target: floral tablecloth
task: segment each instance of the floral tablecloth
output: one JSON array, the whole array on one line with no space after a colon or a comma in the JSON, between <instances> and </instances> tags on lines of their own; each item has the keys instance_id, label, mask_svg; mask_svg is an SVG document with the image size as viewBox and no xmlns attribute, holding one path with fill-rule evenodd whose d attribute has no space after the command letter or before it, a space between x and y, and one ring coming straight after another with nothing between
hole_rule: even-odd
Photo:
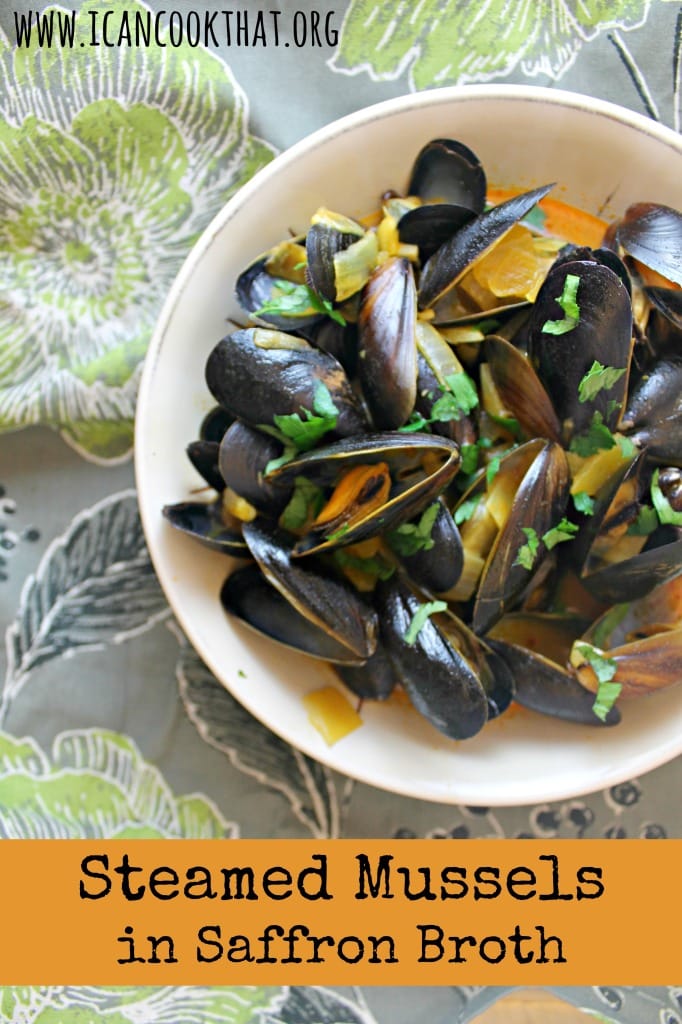
<instances>
[{"instance_id":1,"label":"floral tablecloth","mask_svg":"<svg viewBox=\"0 0 682 1024\"><path fill-rule=\"evenodd\" d=\"M272 736L237 704L199 661L174 620L151 568L138 516L131 459L135 401L142 363L160 305L190 246L223 203L279 150L339 115L407 91L481 82L531 83L567 88L620 103L680 130L682 7L668 0L501 0L396 2L283 3L278 15L249 1L227 14L217 2L198 5L87 0L81 6L32 8L21 0L3 0L0 10L0 615L6 635L0 703L0 834L5 837L609 837L682 836L682 760L585 799L513 809L439 806L384 793L333 774ZM1 1021L191 1021L342 1024L428 1019L434 1023L467 1021L502 994L502 989L371 990L170 988L8 988L0 991ZM682 1021L682 990L594 989L558 990L601 1020L672 1023ZM152 29L149 44L134 37L139 25Z\"/></svg>"}]
</instances>

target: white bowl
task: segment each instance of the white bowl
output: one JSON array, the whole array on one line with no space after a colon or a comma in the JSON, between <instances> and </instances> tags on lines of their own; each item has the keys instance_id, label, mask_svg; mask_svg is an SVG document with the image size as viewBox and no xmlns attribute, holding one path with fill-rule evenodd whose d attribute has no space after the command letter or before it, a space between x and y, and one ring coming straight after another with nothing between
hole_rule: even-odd
<instances>
[{"instance_id":1,"label":"white bowl","mask_svg":"<svg viewBox=\"0 0 682 1024\"><path fill-rule=\"evenodd\" d=\"M217 598L228 562L174 531L161 517L161 505L186 499L199 482L183 452L213 402L204 385L204 362L211 348L229 329L227 317L240 315L233 294L233 283L246 262L294 229L301 230L316 207L324 204L354 217L375 209L379 194L389 187L404 188L415 153L433 136L462 140L480 156L491 184L530 187L556 180L555 196L594 212L614 216L635 200L653 200L677 207L682 206L682 140L669 130L619 107L565 92L528 87L484 86L440 90L394 99L347 116L297 143L254 177L219 213L191 252L168 297L150 348L141 385L136 426L136 469L140 507L151 556L168 600L197 652L231 693L268 727L307 754L341 772L381 788L432 801L492 806L528 804L571 797L609 786L660 765L682 751L682 686L623 706L623 723L611 729L581 727L523 711L490 722L476 738L462 742L448 741L406 706L365 703L362 727L330 748L310 723L301 698L313 688L338 681L329 667L258 637L226 617Z\"/></svg>"}]
</instances>

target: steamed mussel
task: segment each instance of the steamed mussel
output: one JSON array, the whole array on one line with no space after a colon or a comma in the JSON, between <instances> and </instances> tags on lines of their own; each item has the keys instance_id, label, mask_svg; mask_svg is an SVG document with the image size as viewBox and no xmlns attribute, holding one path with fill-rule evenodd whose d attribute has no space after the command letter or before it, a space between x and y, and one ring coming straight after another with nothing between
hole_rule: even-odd
<instances>
[{"instance_id":1,"label":"steamed mussel","mask_svg":"<svg viewBox=\"0 0 682 1024\"><path fill-rule=\"evenodd\" d=\"M209 494L163 509L169 524L237 560L221 591L224 609L259 634L333 665L347 689L361 700L387 700L398 687L438 731L455 740L472 736L514 702L538 713L596 726L617 724L622 700L679 682L682 660L682 214L651 202L634 204L611 226L552 199L550 183L523 193L491 190L478 157L459 140L435 139L420 150L404 193L390 188L362 221L322 207L298 234L253 257L235 283L245 323L216 343L206 362L206 384L218 405L186 452Z\"/></svg>"}]
</instances>

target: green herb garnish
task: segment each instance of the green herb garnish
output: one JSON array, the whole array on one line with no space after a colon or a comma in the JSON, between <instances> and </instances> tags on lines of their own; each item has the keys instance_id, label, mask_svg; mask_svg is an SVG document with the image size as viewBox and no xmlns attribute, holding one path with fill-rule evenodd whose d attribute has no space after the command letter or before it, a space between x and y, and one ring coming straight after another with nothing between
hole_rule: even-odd
<instances>
[{"instance_id":1,"label":"green herb garnish","mask_svg":"<svg viewBox=\"0 0 682 1024\"><path fill-rule=\"evenodd\" d=\"M627 535L634 536L648 536L656 530L659 524L658 516L656 511L648 506L641 506L636 519L628 528Z\"/></svg>"},{"instance_id":2,"label":"green herb garnish","mask_svg":"<svg viewBox=\"0 0 682 1024\"><path fill-rule=\"evenodd\" d=\"M345 522L339 529L335 531L330 534L326 535L325 540L329 542L335 542L341 539L348 533L350 529L350 524Z\"/></svg>"},{"instance_id":3,"label":"green herb garnish","mask_svg":"<svg viewBox=\"0 0 682 1024\"><path fill-rule=\"evenodd\" d=\"M431 535L439 510L439 503L435 502L424 511L417 523L406 523L401 525L389 534L388 538L390 546L398 555L405 557L413 555L420 551L429 551L435 543Z\"/></svg>"},{"instance_id":4,"label":"green herb garnish","mask_svg":"<svg viewBox=\"0 0 682 1024\"><path fill-rule=\"evenodd\" d=\"M395 566L391 565L379 555L372 557L362 557L351 554L346 550L341 549L335 551L333 555L334 560L341 569L346 567L357 570L381 580L388 580L395 573Z\"/></svg>"},{"instance_id":5,"label":"green herb garnish","mask_svg":"<svg viewBox=\"0 0 682 1024\"><path fill-rule=\"evenodd\" d=\"M617 673L617 664L615 659L606 657L600 649L588 643L580 642L574 645L582 657L591 667L598 681L598 687L593 707L594 714L601 720L605 721L608 714L622 690L622 684L611 682Z\"/></svg>"},{"instance_id":6,"label":"green herb garnish","mask_svg":"<svg viewBox=\"0 0 682 1024\"><path fill-rule=\"evenodd\" d=\"M595 500L585 492L579 492L572 495L573 504L577 511L590 516L594 514L595 504Z\"/></svg>"},{"instance_id":7,"label":"green herb garnish","mask_svg":"<svg viewBox=\"0 0 682 1024\"><path fill-rule=\"evenodd\" d=\"M611 389L626 372L626 368L617 368L606 366L595 360L590 369L581 380L579 386L579 402L584 403L595 398L600 391Z\"/></svg>"},{"instance_id":8,"label":"green herb garnish","mask_svg":"<svg viewBox=\"0 0 682 1024\"><path fill-rule=\"evenodd\" d=\"M653 503L659 520L662 525L682 526L682 512L675 511L666 497L663 493L658 482L660 470L657 468L652 476L651 487L651 494Z\"/></svg>"},{"instance_id":9,"label":"green herb garnish","mask_svg":"<svg viewBox=\"0 0 682 1024\"><path fill-rule=\"evenodd\" d=\"M309 315L314 312L326 315L342 326L346 326L346 321L340 312L334 308L332 303L318 294L306 284L295 284L282 279L275 279L276 288L279 294L268 300L258 309L254 311L253 316L302 316Z\"/></svg>"},{"instance_id":10,"label":"green herb garnish","mask_svg":"<svg viewBox=\"0 0 682 1024\"><path fill-rule=\"evenodd\" d=\"M470 519L483 498L482 492L464 501L454 510L454 518L456 525L460 525Z\"/></svg>"},{"instance_id":11,"label":"green herb garnish","mask_svg":"<svg viewBox=\"0 0 682 1024\"><path fill-rule=\"evenodd\" d=\"M587 432L573 438L570 445L570 451L575 453L582 457L588 457L601 450L607 450L613 448L617 442L613 434L603 420L601 412L595 411Z\"/></svg>"},{"instance_id":12,"label":"green herb garnish","mask_svg":"<svg viewBox=\"0 0 682 1024\"><path fill-rule=\"evenodd\" d=\"M421 604L413 617L407 630L404 635L404 639L405 643L411 646L416 642L418 635L431 615L447 610L447 604L445 601L437 600Z\"/></svg>"},{"instance_id":13,"label":"green herb garnish","mask_svg":"<svg viewBox=\"0 0 682 1024\"><path fill-rule=\"evenodd\" d=\"M430 433L430 423L433 421L425 419L420 413L413 412L408 419L407 423L398 428L398 431L408 433L424 431Z\"/></svg>"},{"instance_id":14,"label":"green herb garnish","mask_svg":"<svg viewBox=\"0 0 682 1024\"><path fill-rule=\"evenodd\" d=\"M413 432L427 430L431 423L455 421L469 414L478 404L478 396L475 385L469 376L464 371L444 377L448 389L442 389L441 397L436 400L431 408L430 416L426 418L419 413L413 413L407 423L398 429L402 432Z\"/></svg>"},{"instance_id":15,"label":"green herb garnish","mask_svg":"<svg viewBox=\"0 0 682 1024\"><path fill-rule=\"evenodd\" d=\"M260 429L281 441L284 445L284 450L281 456L268 462L264 470L265 476L290 461L300 452L307 451L314 447L318 440L335 427L338 419L338 410L334 404L328 388L322 381L318 381L314 392L312 412L301 406L301 414L297 413L273 416L274 428L260 424Z\"/></svg>"},{"instance_id":16,"label":"green herb garnish","mask_svg":"<svg viewBox=\"0 0 682 1024\"><path fill-rule=\"evenodd\" d=\"M579 275L567 274L564 283L562 294L556 300L557 304L561 307L565 314L564 320L547 320L542 328L542 332L554 335L561 335L574 329L579 322L580 310L577 300L577 293L580 280Z\"/></svg>"},{"instance_id":17,"label":"green herb garnish","mask_svg":"<svg viewBox=\"0 0 682 1024\"><path fill-rule=\"evenodd\" d=\"M294 489L291 497L280 518L280 524L286 529L294 531L304 526L309 520L314 519L319 512L324 502L324 497L322 489L303 476L297 476L294 482Z\"/></svg>"},{"instance_id":18,"label":"green herb garnish","mask_svg":"<svg viewBox=\"0 0 682 1024\"><path fill-rule=\"evenodd\" d=\"M632 458L638 454L638 449L631 439L622 435L617 435L615 439L619 447L624 458Z\"/></svg>"},{"instance_id":19,"label":"green herb garnish","mask_svg":"<svg viewBox=\"0 0 682 1024\"><path fill-rule=\"evenodd\" d=\"M486 468L486 480L489 485L492 482L499 471L501 462L501 455L497 455L490 460Z\"/></svg>"},{"instance_id":20,"label":"green herb garnish","mask_svg":"<svg viewBox=\"0 0 682 1024\"><path fill-rule=\"evenodd\" d=\"M578 525L574 524L564 517L557 526L552 528L542 536L542 540L548 551L550 551L559 544L568 541L572 540L579 529Z\"/></svg>"},{"instance_id":21,"label":"green herb garnish","mask_svg":"<svg viewBox=\"0 0 682 1024\"><path fill-rule=\"evenodd\" d=\"M529 571L532 571L539 547L540 540L536 531L531 527L522 527L522 531L527 539L527 543L522 546L517 553L517 557L513 564L521 566Z\"/></svg>"}]
</instances>

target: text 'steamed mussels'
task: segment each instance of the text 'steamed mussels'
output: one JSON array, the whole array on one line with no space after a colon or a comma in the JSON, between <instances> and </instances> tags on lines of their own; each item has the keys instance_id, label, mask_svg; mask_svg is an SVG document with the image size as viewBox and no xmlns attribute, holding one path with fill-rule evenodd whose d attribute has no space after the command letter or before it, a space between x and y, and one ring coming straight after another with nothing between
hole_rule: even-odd
<instances>
[{"instance_id":1,"label":"text 'steamed mussels'","mask_svg":"<svg viewBox=\"0 0 682 1024\"><path fill-rule=\"evenodd\" d=\"M480 160L462 143L439 138L418 154L405 195L387 191L378 211L359 222L325 208L315 211L306 234L280 242L245 268L235 287L249 324L220 340L207 359L206 382L218 404L186 451L216 497L165 507L171 525L240 560L221 590L225 609L267 637L334 664L345 685L362 698L384 700L400 685L421 714L453 740L470 737L515 701L535 711L582 723L615 725L621 717L617 702L682 680L682 214L652 202L635 204L612 226L548 197L551 184L520 195L489 190Z\"/></svg>"}]
</instances>

